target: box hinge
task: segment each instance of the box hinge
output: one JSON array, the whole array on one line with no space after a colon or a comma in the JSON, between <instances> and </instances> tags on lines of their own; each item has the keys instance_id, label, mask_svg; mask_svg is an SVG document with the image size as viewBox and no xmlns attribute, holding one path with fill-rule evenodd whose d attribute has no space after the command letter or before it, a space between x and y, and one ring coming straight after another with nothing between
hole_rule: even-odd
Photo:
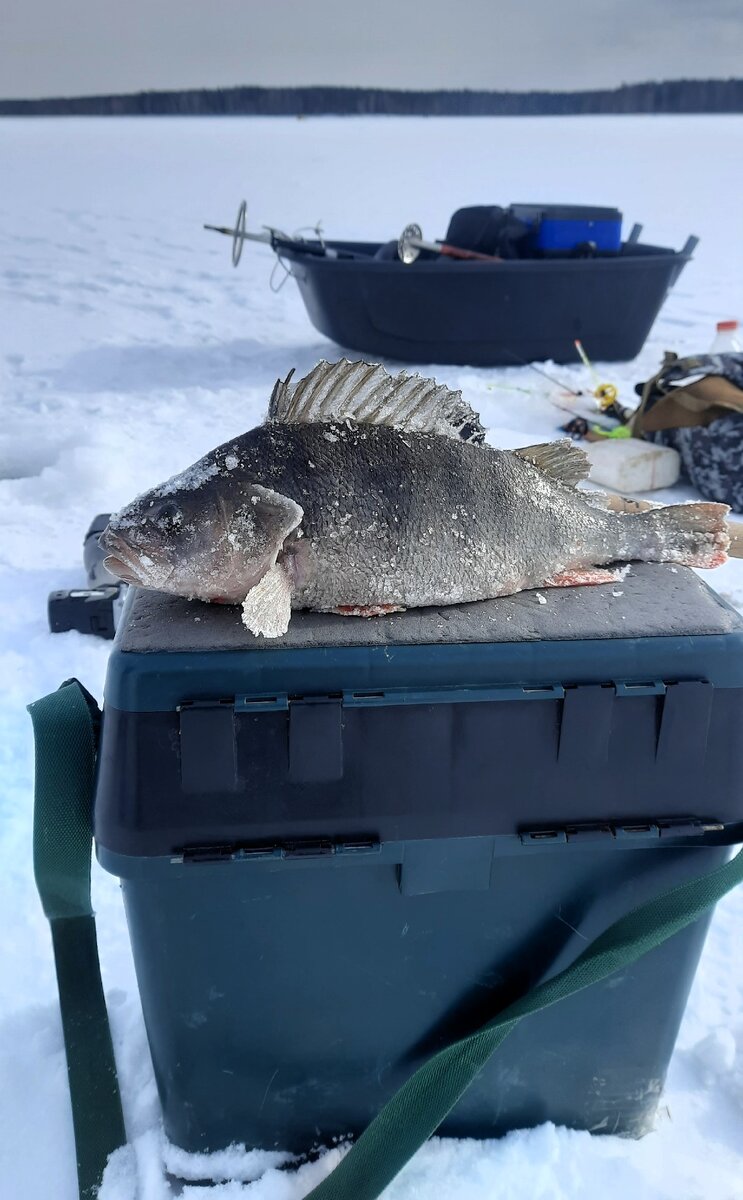
<instances>
[{"instance_id":1,"label":"box hinge","mask_svg":"<svg viewBox=\"0 0 743 1200\"><path fill-rule=\"evenodd\" d=\"M522 844L529 846L557 844L582 844L593 843L606 845L618 842L651 841L700 837L707 833L724 831L725 825L714 820L691 817L689 818L640 820L623 823L585 823L522 831L518 835Z\"/></svg>"},{"instance_id":2,"label":"box hinge","mask_svg":"<svg viewBox=\"0 0 743 1200\"><path fill-rule=\"evenodd\" d=\"M226 861L233 857L234 847L226 844L222 845L216 844L212 845L187 847L182 851L171 856L171 863L180 863L187 862L191 863L200 862L204 863Z\"/></svg>"},{"instance_id":3,"label":"box hinge","mask_svg":"<svg viewBox=\"0 0 743 1200\"><path fill-rule=\"evenodd\" d=\"M286 858L308 858L329 857L334 854L335 848L331 840L321 839L306 839L308 840L291 841L282 845L282 855Z\"/></svg>"},{"instance_id":4,"label":"box hinge","mask_svg":"<svg viewBox=\"0 0 743 1200\"><path fill-rule=\"evenodd\" d=\"M188 846L172 855L170 860L172 864L186 864L250 861L265 859L310 859L352 855L377 854L382 850L378 838L368 837L336 840L326 839L295 839L282 842L267 842L254 844L222 843Z\"/></svg>"}]
</instances>

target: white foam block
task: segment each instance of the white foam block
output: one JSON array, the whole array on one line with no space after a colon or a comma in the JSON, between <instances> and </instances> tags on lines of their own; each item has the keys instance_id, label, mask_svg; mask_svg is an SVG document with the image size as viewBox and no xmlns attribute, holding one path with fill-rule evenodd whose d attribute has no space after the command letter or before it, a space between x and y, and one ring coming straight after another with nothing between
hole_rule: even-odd
<instances>
[{"instance_id":1,"label":"white foam block","mask_svg":"<svg viewBox=\"0 0 743 1200\"><path fill-rule=\"evenodd\" d=\"M583 445L591 465L590 476L591 481L623 493L645 492L669 487L676 483L680 468L680 459L676 450L633 439L608 439Z\"/></svg>"}]
</instances>

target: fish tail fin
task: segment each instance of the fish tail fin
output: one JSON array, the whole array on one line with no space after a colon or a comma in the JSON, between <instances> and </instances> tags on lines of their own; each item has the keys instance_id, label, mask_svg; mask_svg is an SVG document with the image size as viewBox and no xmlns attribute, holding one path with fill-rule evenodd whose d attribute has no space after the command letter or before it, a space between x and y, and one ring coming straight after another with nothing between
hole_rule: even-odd
<instances>
[{"instance_id":1,"label":"fish tail fin","mask_svg":"<svg viewBox=\"0 0 743 1200\"><path fill-rule=\"evenodd\" d=\"M672 562L691 567L713 568L726 562L730 539L726 519L730 510L728 505L709 502L700 502L668 506L624 518L632 521L641 536L640 552L637 556L645 561Z\"/></svg>"}]
</instances>

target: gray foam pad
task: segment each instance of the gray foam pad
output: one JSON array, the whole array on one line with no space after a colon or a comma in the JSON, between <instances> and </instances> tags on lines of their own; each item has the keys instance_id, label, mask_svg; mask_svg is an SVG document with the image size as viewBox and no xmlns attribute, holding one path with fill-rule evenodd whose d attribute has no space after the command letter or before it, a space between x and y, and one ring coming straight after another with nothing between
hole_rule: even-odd
<instances>
[{"instance_id":1,"label":"gray foam pad","mask_svg":"<svg viewBox=\"0 0 743 1200\"><path fill-rule=\"evenodd\" d=\"M254 638L242 624L238 607L205 604L142 589L131 589L118 636L119 649L126 652L201 652L222 650L362 646L595 639L723 634L743 628L743 619L690 569L662 564L633 564L625 581L617 584L523 592L514 596L457 606L410 610L404 613L367 619L308 612L293 612L288 633L280 639Z\"/></svg>"}]
</instances>

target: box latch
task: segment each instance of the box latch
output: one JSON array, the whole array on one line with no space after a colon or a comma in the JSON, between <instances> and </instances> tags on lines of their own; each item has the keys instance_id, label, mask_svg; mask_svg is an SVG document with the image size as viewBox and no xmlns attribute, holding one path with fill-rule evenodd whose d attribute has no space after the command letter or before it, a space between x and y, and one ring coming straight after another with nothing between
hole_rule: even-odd
<instances>
[{"instance_id":1,"label":"box latch","mask_svg":"<svg viewBox=\"0 0 743 1200\"><path fill-rule=\"evenodd\" d=\"M238 787L233 704L230 700L223 701L187 702L179 706L181 784L185 794L210 794L236 791Z\"/></svg>"},{"instance_id":2,"label":"box latch","mask_svg":"<svg viewBox=\"0 0 743 1200\"><path fill-rule=\"evenodd\" d=\"M702 768L706 754L714 690L712 683L699 680L678 681L667 686L657 747L656 761L660 765L671 768L680 775Z\"/></svg>"},{"instance_id":3,"label":"box latch","mask_svg":"<svg viewBox=\"0 0 743 1200\"><path fill-rule=\"evenodd\" d=\"M613 685L591 685L565 687L559 742L558 758L561 767L573 770L580 769L585 770L607 763L614 705L616 692Z\"/></svg>"},{"instance_id":4,"label":"box latch","mask_svg":"<svg viewBox=\"0 0 743 1200\"><path fill-rule=\"evenodd\" d=\"M342 698L338 697L315 697L291 700L289 706L289 779L294 783L316 783L339 781L343 776L343 744L342 737L343 721Z\"/></svg>"},{"instance_id":5,"label":"box latch","mask_svg":"<svg viewBox=\"0 0 743 1200\"><path fill-rule=\"evenodd\" d=\"M459 838L417 842L406 845L404 861L399 869L399 888L402 895L412 896L455 891L485 891L489 890L493 851L492 839L487 838Z\"/></svg>"}]
</instances>

